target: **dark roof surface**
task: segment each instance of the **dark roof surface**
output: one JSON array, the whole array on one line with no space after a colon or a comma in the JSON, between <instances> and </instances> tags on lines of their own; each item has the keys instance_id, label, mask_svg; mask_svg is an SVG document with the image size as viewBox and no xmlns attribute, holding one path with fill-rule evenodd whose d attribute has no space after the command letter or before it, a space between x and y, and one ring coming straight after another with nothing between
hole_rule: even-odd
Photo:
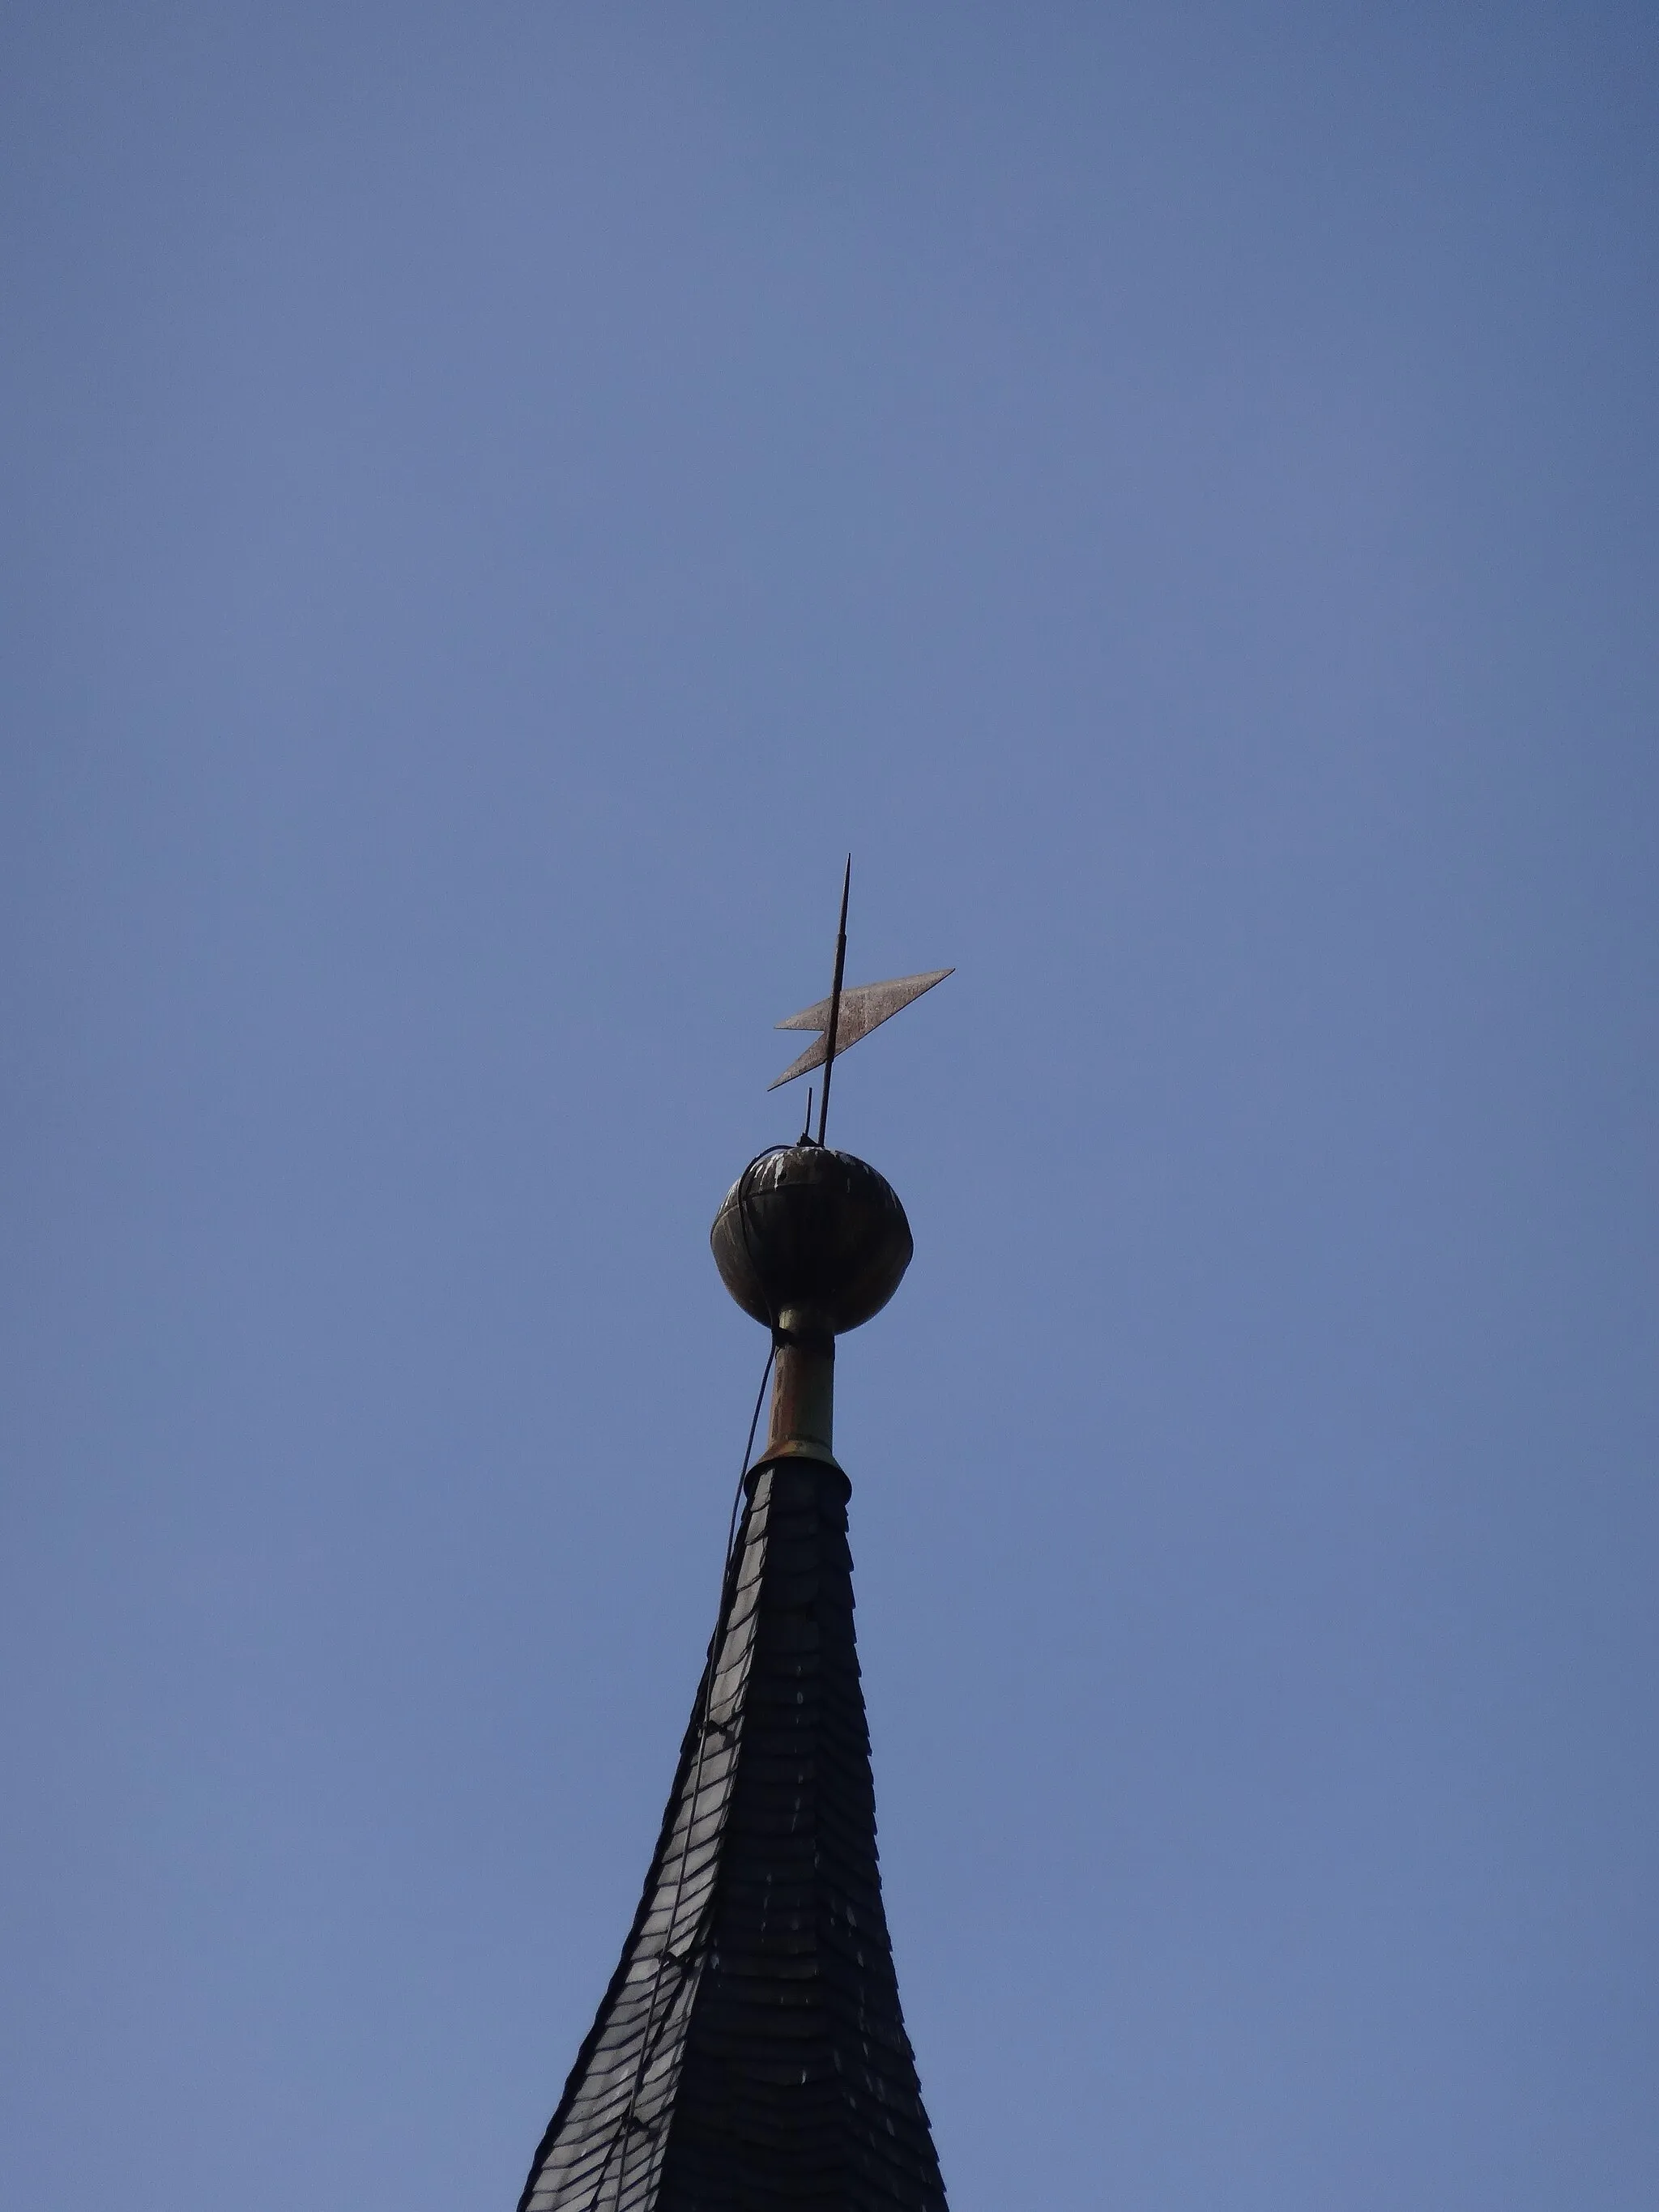
<instances>
[{"instance_id":1,"label":"dark roof surface","mask_svg":"<svg viewBox=\"0 0 1659 2212\"><path fill-rule=\"evenodd\" d=\"M778 1461L757 1472L724 1593L721 1617L641 1900L624 1953L534 2162L520 2212L945 2212L945 2194L902 2014L879 1885L868 1739L854 1639L844 1475L811 1461Z\"/></svg>"}]
</instances>

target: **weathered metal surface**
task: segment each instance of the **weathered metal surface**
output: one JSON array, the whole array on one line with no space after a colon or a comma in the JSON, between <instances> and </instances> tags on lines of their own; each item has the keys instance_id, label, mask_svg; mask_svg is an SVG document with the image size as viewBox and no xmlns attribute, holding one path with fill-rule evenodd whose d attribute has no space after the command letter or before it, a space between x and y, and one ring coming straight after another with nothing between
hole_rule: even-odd
<instances>
[{"instance_id":1,"label":"weathered metal surface","mask_svg":"<svg viewBox=\"0 0 1659 2212\"><path fill-rule=\"evenodd\" d=\"M837 1008L835 994L776 1024L779 1029L824 1031L768 1087L774 1090L826 1063L830 1054L829 1029L835 1013L835 1054L837 1059L872 1030L951 974L955 969L948 968L841 990Z\"/></svg>"},{"instance_id":2,"label":"weathered metal surface","mask_svg":"<svg viewBox=\"0 0 1659 2212\"><path fill-rule=\"evenodd\" d=\"M885 1305L902 1279L915 1249L902 1206L884 1177L858 1158L807 1140L759 1156L732 1187L718 1212L709 1238L716 1263L730 1294L750 1317L775 1328L786 1307L834 1335L858 1327Z\"/></svg>"},{"instance_id":3,"label":"weathered metal surface","mask_svg":"<svg viewBox=\"0 0 1659 2212\"><path fill-rule=\"evenodd\" d=\"M789 1458L758 1466L726 1583L720 1624L629 1944L532 2167L520 2212L937 2212L946 2200L902 2013L880 1888L868 1739L854 1639L845 1478L830 1466Z\"/></svg>"},{"instance_id":4,"label":"weathered metal surface","mask_svg":"<svg viewBox=\"0 0 1659 2212\"><path fill-rule=\"evenodd\" d=\"M797 1310L785 1309L775 1331L772 1395L768 1437L757 1465L781 1457L811 1458L837 1467L833 1450L834 1336L811 1329L809 1317Z\"/></svg>"}]
</instances>

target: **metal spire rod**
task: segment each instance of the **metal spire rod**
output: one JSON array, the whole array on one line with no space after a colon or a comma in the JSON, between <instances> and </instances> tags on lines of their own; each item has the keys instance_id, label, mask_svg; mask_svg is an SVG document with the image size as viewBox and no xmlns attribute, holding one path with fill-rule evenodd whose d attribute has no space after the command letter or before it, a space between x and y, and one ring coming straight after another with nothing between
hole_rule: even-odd
<instances>
[{"instance_id":1,"label":"metal spire rod","mask_svg":"<svg viewBox=\"0 0 1659 2212\"><path fill-rule=\"evenodd\" d=\"M817 1142L822 1146L824 1140L833 1065L836 1049L846 951L846 927L850 882L850 853L844 873L826 1045Z\"/></svg>"}]
</instances>

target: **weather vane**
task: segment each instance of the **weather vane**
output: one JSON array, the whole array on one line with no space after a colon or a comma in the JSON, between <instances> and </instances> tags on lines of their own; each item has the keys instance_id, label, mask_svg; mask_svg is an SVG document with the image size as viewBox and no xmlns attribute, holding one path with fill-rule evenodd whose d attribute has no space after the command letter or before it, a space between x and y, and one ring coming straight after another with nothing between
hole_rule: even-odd
<instances>
[{"instance_id":1,"label":"weather vane","mask_svg":"<svg viewBox=\"0 0 1659 2212\"><path fill-rule=\"evenodd\" d=\"M777 1024L778 1029L822 1032L817 1041L802 1052L768 1088L772 1091L819 1066L824 1069L817 1142L823 1145L835 1059L954 971L951 967L843 989L847 938L846 932L851 864L849 854L844 872L831 993L829 997ZM809 1093L806 1129L811 1126L811 1097Z\"/></svg>"}]
</instances>

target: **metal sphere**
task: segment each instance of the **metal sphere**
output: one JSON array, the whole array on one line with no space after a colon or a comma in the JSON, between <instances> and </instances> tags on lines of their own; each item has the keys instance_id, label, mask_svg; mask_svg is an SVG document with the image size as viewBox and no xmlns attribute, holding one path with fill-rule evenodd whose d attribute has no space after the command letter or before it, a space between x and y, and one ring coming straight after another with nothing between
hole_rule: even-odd
<instances>
[{"instance_id":1,"label":"metal sphere","mask_svg":"<svg viewBox=\"0 0 1659 2212\"><path fill-rule=\"evenodd\" d=\"M710 1245L724 1284L738 1304L755 1320L776 1328L788 1314L788 1326L842 1334L860 1325L883 1308L896 1289L913 1256L913 1239L902 1203L880 1173L854 1157L805 1141L760 1156L726 1194L711 1229Z\"/></svg>"}]
</instances>

